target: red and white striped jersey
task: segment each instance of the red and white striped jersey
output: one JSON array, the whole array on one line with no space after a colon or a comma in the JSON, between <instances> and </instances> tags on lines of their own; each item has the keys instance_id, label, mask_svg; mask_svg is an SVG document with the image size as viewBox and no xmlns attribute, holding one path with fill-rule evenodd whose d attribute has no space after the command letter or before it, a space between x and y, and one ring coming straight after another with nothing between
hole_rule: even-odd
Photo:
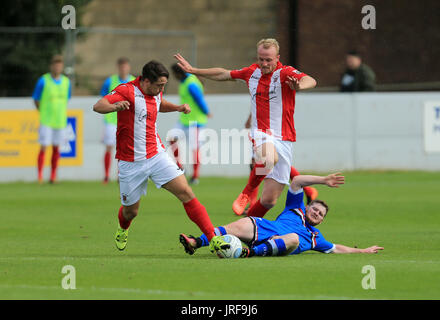
<instances>
[{"instance_id":1,"label":"red and white striped jersey","mask_svg":"<svg viewBox=\"0 0 440 320\"><path fill-rule=\"evenodd\" d=\"M295 90L292 90L285 82L288 76L290 76L299 80L307 74L301 72L290 66L284 66L279 61L276 68L272 73L263 75L257 63L248 67L238 70L231 71L231 78L244 80L247 83L251 97L251 105L252 125L251 132L258 130L274 136L274 138L287 141L296 141L296 134L294 124L295 96Z\"/></svg>"},{"instance_id":2,"label":"red and white striped jersey","mask_svg":"<svg viewBox=\"0 0 440 320\"><path fill-rule=\"evenodd\" d=\"M145 95L139 85L140 77L132 81L118 86L105 97L111 104L120 101L129 101L130 105L128 110L118 112L117 117L116 152L115 158L120 160L132 162L151 158L160 152L165 151L165 148L158 134L156 121L162 98L162 93L156 96Z\"/></svg>"}]
</instances>

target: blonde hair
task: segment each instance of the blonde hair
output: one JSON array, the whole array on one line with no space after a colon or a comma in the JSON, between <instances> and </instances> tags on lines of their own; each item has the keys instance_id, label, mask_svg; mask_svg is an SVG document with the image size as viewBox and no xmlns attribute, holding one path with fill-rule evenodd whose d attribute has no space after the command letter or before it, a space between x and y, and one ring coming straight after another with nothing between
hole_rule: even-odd
<instances>
[{"instance_id":1,"label":"blonde hair","mask_svg":"<svg viewBox=\"0 0 440 320\"><path fill-rule=\"evenodd\" d=\"M267 49L273 46L276 50L278 55L279 53L279 44L277 40L272 38L269 38L265 39L261 39L257 44L257 49L261 46L263 46L264 49Z\"/></svg>"}]
</instances>

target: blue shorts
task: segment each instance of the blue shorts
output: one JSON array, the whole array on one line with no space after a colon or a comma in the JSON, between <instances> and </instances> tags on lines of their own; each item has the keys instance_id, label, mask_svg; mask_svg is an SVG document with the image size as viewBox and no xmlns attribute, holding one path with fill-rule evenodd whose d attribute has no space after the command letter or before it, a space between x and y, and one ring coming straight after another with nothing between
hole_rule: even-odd
<instances>
[{"instance_id":1,"label":"blue shorts","mask_svg":"<svg viewBox=\"0 0 440 320\"><path fill-rule=\"evenodd\" d=\"M250 245L254 246L260 244L268 240L274 236L280 236L285 235L291 233L295 233L291 225L290 226L280 221L273 221L261 218L255 217L249 217L252 221L254 225L254 237Z\"/></svg>"}]
</instances>

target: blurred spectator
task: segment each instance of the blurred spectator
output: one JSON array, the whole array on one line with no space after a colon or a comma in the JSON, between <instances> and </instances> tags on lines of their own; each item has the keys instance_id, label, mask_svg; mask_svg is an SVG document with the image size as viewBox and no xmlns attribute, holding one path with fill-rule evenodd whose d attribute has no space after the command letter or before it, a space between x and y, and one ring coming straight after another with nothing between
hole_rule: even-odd
<instances>
[{"instance_id":1,"label":"blurred spectator","mask_svg":"<svg viewBox=\"0 0 440 320\"><path fill-rule=\"evenodd\" d=\"M38 155L38 180L41 184L43 180L43 171L46 148L52 145L51 171L49 183L54 183L56 179L57 168L60 155L59 147L64 143L64 132L67 125L67 103L71 96L71 84L69 79L62 74L64 67L63 57L60 55L55 55L52 59L50 65L50 71L39 78L36 85L32 96L36 107L39 112L40 120L39 135L40 151Z\"/></svg>"},{"instance_id":2,"label":"blurred spectator","mask_svg":"<svg viewBox=\"0 0 440 320\"><path fill-rule=\"evenodd\" d=\"M104 120L105 126L104 133L103 142L106 147L104 155L104 170L105 174L103 183L106 184L109 180L109 174L111 165L112 151L116 143L117 114L116 112L104 114ZM125 57L122 57L118 59L116 64L117 66L118 73L112 75L105 80L102 86L101 91L101 96L105 96L108 94L119 85L126 83L135 79L135 77L130 74L131 67L129 61L129 59Z\"/></svg>"},{"instance_id":3,"label":"blurred spectator","mask_svg":"<svg viewBox=\"0 0 440 320\"><path fill-rule=\"evenodd\" d=\"M375 74L371 68L362 62L362 59L358 52L354 51L349 51L346 56L346 64L347 68L341 78L340 91L345 92L351 92L374 91L375 89Z\"/></svg>"},{"instance_id":4,"label":"blurred spectator","mask_svg":"<svg viewBox=\"0 0 440 320\"><path fill-rule=\"evenodd\" d=\"M172 137L170 143L177 165L182 168L179 157L179 149L177 143L178 139L186 138L187 143L193 158L193 173L189 183L194 184L199 184L200 156L199 150L201 142L201 136L208 119L211 115L208 106L204 97L204 89L202 84L196 76L185 72L176 63L171 66L174 77L180 82L178 91L180 98L182 104L186 103L190 106L191 112L187 114L181 113L176 129L180 130L173 130L168 134ZM181 137L183 132L186 137Z\"/></svg>"}]
</instances>

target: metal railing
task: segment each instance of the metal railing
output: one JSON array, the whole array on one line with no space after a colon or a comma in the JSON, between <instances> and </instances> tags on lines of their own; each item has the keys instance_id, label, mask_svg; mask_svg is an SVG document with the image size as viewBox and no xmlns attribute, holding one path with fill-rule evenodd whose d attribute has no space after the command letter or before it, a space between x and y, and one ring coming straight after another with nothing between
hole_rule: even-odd
<instances>
[{"instance_id":1,"label":"metal railing","mask_svg":"<svg viewBox=\"0 0 440 320\"><path fill-rule=\"evenodd\" d=\"M95 33L127 35L151 36L164 37L176 37L189 38L191 49L189 60L193 65L197 65L197 40L195 35L192 31L182 30L164 30L117 28L103 27L79 27L75 29L64 29L60 27L0 27L0 34L24 34L65 33L65 51L64 55L65 63L65 74L74 82L75 70L75 46L78 35L82 33L86 34Z\"/></svg>"}]
</instances>

